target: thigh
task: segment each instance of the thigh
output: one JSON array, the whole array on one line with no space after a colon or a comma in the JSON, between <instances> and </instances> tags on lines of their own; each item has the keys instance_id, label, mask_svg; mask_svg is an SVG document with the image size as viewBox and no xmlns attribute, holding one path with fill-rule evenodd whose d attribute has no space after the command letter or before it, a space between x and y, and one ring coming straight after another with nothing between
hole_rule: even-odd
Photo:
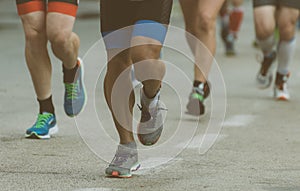
<instances>
[{"instance_id":1,"label":"thigh","mask_svg":"<svg viewBox=\"0 0 300 191\"><path fill-rule=\"evenodd\" d=\"M68 37L72 33L74 24L75 22L75 17L66 14L62 14L57 12L49 12L47 15L46 20L46 24L47 34L48 38L52 39L52 37L56 37L59 34L63 34L64 37Z\"/></svg>"},{"instance_id":2,"label":"thigh","mask_svg":"<svg viewBox=\"0 0 300 191\"><path fill-rule=\"evenodd\" d=\"M197 21L196 22L197 15L197 11L199 3L199 1L197 0L179 0L180 2L181 7L183 14L185 22L185 23L187 27L194 26Z\"/></svg>"},{"instance_id":3,"label":"thigh","mask_svg":"<svg viewBox=\"0 0 300 191\"><path fill-rule=\"evenodd\" d=\"M289 40L294 37L295 33L296 23L298 19L299 15L299 9L289 7L281 6L279 7L277 14L277 23L279 30L280 38L283 40Z\"/></svg>"},{"instance_id":4,"label":"thigh","mask_svg":"<svg viewBox=\"0 0 300 191\"><path fill-rule=\"evenodd\" d=\"M45 12L39 11L35 12L33 12L22 15L20 15L22 21L23 27L25 34L26 38L32 38L33 37L38 34L42 34L42 32L45 36L46 32L46 25L45 16L46 16ZM27 39L29 40L31 39Z\"/></svg>"},{"instance_id":5,"label":"thigh","mask_svg":"<svg viewBox=\"0 0 300 191\"><path fill-rule=\"evenodd\" d=\"M276 26L275 16L276 10L276 6L272 5L265 5L261 6L258 6L254 8L254 22L255 26L256 34L258 38L265 38L270 35L273 34L274 31Z\"/></svg>"},{"instance_id":6,"label":"thigh","mask_svg":"<svg viewBox=\"0 0 300 191\"><path fill-rule=\"evenodd\" d=\"M217 16L225 2L225 0L199 0L199 4L197 10L197 15L198 15L211 18L215 20L217 17ZM201 20L201 17L200 18Z\"/></svg>"},{"instance_id":7,"label":"thigh","mask_svg":"<svg viewBox=\"0 0 300 191\"><path fill-rule=\"evenodd\" d=\"M16 0L18 14L21 15L25 15L34 12L42 11L43 13L45 10L46 4L44 0Z\"/></svg>"},{"instance_id":8,"label":"thigh","mask_svg":"<svg viewBox=\"0 0 300 191\"><path fill-rule=\"evenodd\" d=\"M231 2L234 7L238 7L242 5L243 4L243 0L231 0Z\"/></svg>"},{"instance_id":9,"label":"thigh","mask_svg":"<svg viewBox=\"0 0 300 191\"><path fill-rule=\"evenodd\" d=\"M48 0L48 6L46 22L47 26L46 25L48 38L52 39L52 37L56 37L59 34L64 34L61 36L67 37L71 35L75 21L75 19L78 7L78 0Z\"/></svg>"}]
</instances>

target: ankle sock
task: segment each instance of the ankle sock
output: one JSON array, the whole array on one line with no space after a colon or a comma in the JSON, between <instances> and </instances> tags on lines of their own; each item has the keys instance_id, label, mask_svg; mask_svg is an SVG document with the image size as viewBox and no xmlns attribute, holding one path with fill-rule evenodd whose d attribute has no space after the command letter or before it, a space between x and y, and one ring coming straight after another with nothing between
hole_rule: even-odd
<instances>
[{"instance_id":1,"label":"ankle sock","mask_svg":"<svg viewBox=\"0 0 300 191\"><path fill-rule=\"evenodd\" d=\"M63 79L64 83L73 83L76 78L77 71L79 67L80 63L78 60L77 63L74 68L70 69L68 69L63 66L63 72L64 74Z\"/></svg>"},{"instance_id":2,"label":"ankle sock","mask_svg":"<svg viewBox=\"0 0 300 191\"><path fill-rule=\"evenodd\" d=\"M50 97L44 100L41 100L37 99L39 103L39 106L40 110L39 111L41 115L43 112L47 112L50 113L55 114L55 111L52 100L52 94Z\"/></svg>"}]
</instances>

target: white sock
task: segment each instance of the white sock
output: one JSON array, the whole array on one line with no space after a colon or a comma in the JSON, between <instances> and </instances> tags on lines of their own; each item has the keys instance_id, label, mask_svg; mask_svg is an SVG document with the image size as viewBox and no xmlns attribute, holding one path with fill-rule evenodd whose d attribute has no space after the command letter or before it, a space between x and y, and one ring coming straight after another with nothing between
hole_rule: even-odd
<instances>
[{"instance_id":1,"label":"white sock","mask_svg":"<svg viewBox=\"0 0 300 191\"><path fill-rule=\"evenodd\" d=\"M270 55L268 54L272 53L275 43L275 41L274 34L273 34L267 38L263 40L261 40L257 39L257 43L258 43L265 56Z\"/></svg>"},{"instance_id":2,"label":"white sock","mask_svg":"<svg viewBox=\"0 0 300 191\"><path fill-rule=\"evenodd\" d=\"M289 68L291 62L294 55L295 50L296 46L296 40L294 36L291 40L287 41L281 41L279 42L278 51L278 65L277 72L283 75L284 75L288 74L289 70L288 68Z\"/></svg>"}]
</instances>

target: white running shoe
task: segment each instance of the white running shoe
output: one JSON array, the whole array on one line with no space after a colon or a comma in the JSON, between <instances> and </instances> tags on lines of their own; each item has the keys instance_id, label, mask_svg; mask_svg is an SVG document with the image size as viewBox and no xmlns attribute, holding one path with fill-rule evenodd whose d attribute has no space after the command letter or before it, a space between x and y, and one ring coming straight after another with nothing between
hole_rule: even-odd
<instances>
[{"instance_id":1,"label":"white running shoe","mask_svg":"<svg viewBox=\"0 0 300 191\"><path fill-rule=\"evenodd\" d=\"M284 75L277 73L276 75L276 79L274 89L274 95L275 99L280 100L286 101L290 99L290 95L288 90L287 87L287 81L289 77L289 74L285 75Z\"/></svg>"}]
</instances>

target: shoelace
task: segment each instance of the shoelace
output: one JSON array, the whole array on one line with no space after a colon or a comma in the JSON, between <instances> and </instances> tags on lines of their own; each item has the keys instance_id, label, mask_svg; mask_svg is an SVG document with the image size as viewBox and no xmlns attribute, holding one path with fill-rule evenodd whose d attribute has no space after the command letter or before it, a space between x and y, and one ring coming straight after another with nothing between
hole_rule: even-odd
<instances>
[{"instance_id":1,"label":"shoelace","mask_svg":"<svg viewBox=\"0 0 300 191\"><path fill-rule=\"evenodd\" d=\"M78 82L75 83L65 84L66 88L67 98L69 100L77 99L77 98Z\"/></svg>"},{"instance_id":2,"label":"shoelace","mask_svg":"<svg viewBox=\"0 0 300 191\"><path fill-rule=\"evenodd\" d=\"M41 128L45 125L47 121L52 115L53 114L39 114L38 117L37 121L35 126L37 127L35 128Z\"/></svg>"}]
</instances>

